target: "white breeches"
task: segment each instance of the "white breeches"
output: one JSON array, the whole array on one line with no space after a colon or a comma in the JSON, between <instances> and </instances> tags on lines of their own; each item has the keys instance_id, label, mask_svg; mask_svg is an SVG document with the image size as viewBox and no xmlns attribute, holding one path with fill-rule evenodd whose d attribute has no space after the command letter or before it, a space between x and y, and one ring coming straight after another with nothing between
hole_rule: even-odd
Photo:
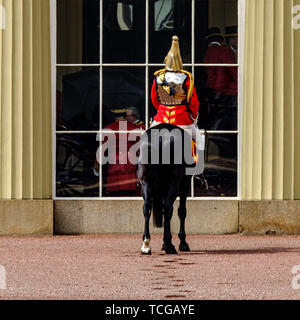
<instances>
[{"instance_id":1,"label":"white breeches","mask_svg":"<svg viewBox=\"0 0 300 320\"><path fill-rule=\"evenodd\" d=\"M191 136L197 143L198 149L203 151L205 147L205 132L204 130L200 130L197 125L193 124L189 125L177 125L175 126L179 127L184 130L191 135ZM154 120L151 126L152 127L161 124L161 123Z\"/></svg>"}]
</instances>

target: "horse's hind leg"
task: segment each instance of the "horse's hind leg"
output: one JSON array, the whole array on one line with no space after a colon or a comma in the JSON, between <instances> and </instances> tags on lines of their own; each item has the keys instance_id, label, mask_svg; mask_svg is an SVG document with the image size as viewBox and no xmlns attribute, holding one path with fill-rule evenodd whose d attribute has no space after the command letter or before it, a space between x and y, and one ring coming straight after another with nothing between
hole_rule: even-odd
<instances>
[{"instance_id":1,"label":"horse's hind leg","mask_svg":"<svg viewBox=\"0 0 300 320\"><path fill-rule=\"evenodd\" d=\"M165 205L164 216L164 243L162 249L163 250L168 254L177 254L177 252L173 244L172 243L171 224L171 220L173 213L173 206L177 196L177 183L175 182L173 183L172 183L169 189L168 195L166 199Z\"/></svg>"},{"instance_id":2,"label":"horse's hind leg","mask_svg":"<svg viewBox=\"0 0 300 320\"><path fill-rule=\"evenodd\" d=\"M178 214L180 221L180 228L178 236L180 240L179 250L185 252L189 252L190 250L188 243L186 241L185 225L186 213L187 212L186 207L186 201L187 197L190 187L190 183L191 179L190 178L186 176L182 182L180 186L180 204L178 210Z\"/></svg>"},{"instance_id":3,"label":"horse's hind leg","mask_svg":"<svg viewBox=\"0 0 300 320\"><path fill-rule=\"evenodd\" d=\"M151 253L150 240L151 240L149 226L150 219L151 213L151 200L150 189L148 185L146 184L142 185L142 192L144 199L144 205L143 210L145 221L144 231L143 238L143 244L141 250L142 254L146 254L150 255Z\"/></svg>"}]
</instances>

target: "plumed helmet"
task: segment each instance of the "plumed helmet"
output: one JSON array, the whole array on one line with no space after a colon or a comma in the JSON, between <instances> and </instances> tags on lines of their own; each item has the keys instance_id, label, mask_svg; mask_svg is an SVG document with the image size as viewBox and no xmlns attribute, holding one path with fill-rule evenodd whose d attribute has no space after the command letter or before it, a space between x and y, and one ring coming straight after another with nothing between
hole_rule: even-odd
<instances>
[{"instance_id":1,"label":"plumed helmet","mask_svg":"<svg viewBox=\"0 0 300 320\"><path fill-rule=\"evenodd\" d=\"M180 51L179 40L178 36L173 36L172 39L172 45L170 50L165 58L164 63L167 70L177 72L182 70L183 68L181 55Z\"/></svg>"}]
</instances>

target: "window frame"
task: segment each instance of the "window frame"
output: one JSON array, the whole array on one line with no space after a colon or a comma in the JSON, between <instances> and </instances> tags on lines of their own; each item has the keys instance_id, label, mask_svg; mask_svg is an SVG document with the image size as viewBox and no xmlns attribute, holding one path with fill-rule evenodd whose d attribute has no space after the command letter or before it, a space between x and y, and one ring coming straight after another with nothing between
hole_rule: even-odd
<instances>
[{"instance_id":1,"label":"window frame","mask_svg":"<svg viewBox=\"0 0 300 320\"><path fill-rule=\"evenodd\" d=\"M100 74L100 84L103 84L103 68L108 67L145 67L145 120L146 130L149 126L149 67L156 66L163 66L165 64L149 63L149 14L150 0L146 0L145 39L145 63L103 63L103 0L100 0L100 60L99 64L57 64L57 20L56 16L57 12L57 0L50 0L50 12L51 56L51 78L52 118L52 198L55 200L142 200L142 197L106 197L102 196L102 165L99 166L99 197L58 197L56 194L56 138L58 134L73 134L71 133L84 134L103 133L102 120L102 112L103 90L100 90L99 99L99 104L100 108L99 113L99 131L58 131L56 127L56 85L57 67L98 67ZM195 67L202 67L233 66L238 68L238 126L236 131L215 131L207 130L207 134L237 134L237 197L194 197L194 178L192 178L191 185L191 196L187 200L241 200L241 183L242 130L243 108L243 82L244 60L245 14L246 0L238 0L238 39L239 47L237 64L213 64L195 63L195 0L191 0L191 59L191 63L183 65L186 67L191 67L193 75L195 72Z\"/></svg>"}]
</instances>

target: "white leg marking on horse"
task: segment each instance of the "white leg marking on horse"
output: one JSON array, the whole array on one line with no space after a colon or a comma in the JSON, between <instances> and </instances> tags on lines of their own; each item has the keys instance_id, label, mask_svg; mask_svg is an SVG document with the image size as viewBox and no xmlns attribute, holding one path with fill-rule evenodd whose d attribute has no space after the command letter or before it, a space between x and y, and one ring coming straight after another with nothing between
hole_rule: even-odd
<instances>
[{"instance_id":1,"label":"white leg marking on horse","mask_svg":"<svg viewBox=\"0 0 300 320\"><path fill-rule=\"evenodd\" d=\"M143 245L141 249L141 250L143 254L149 254L151 253L150 240L151 239L146 239L143 241Z\"/></svg>"}]
</instances>

